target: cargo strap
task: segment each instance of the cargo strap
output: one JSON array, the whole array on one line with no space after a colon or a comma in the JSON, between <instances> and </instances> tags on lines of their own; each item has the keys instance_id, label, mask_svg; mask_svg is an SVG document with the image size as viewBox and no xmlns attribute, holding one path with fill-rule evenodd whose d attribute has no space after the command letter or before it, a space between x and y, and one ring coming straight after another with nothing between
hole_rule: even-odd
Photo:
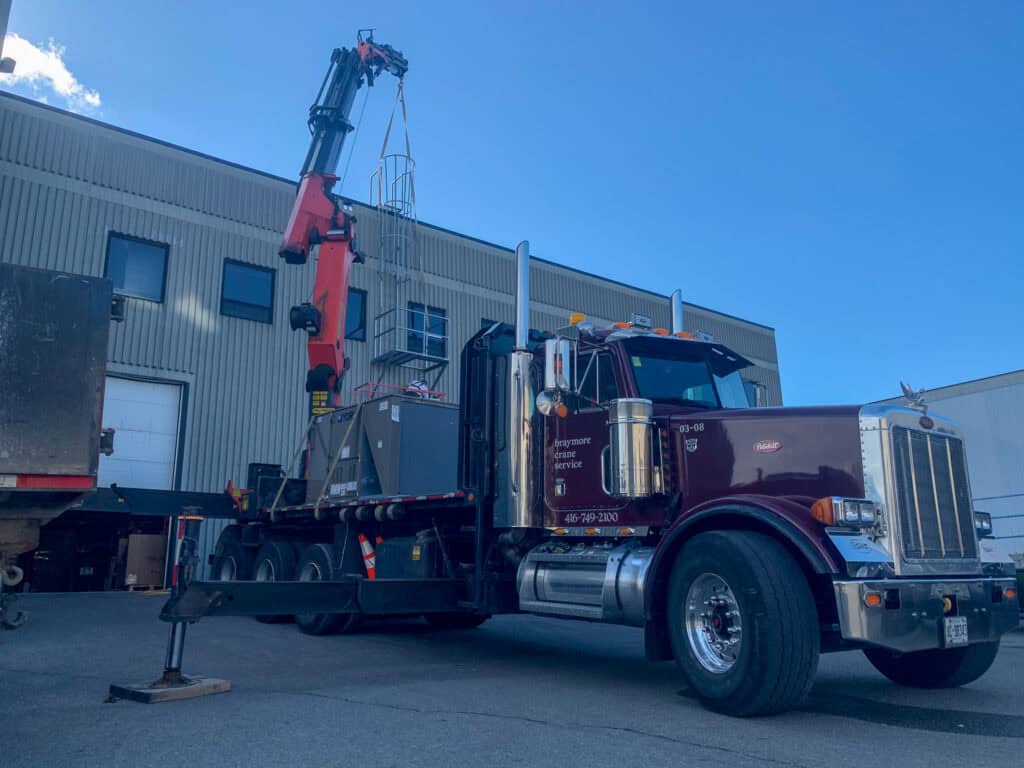
<instances>
[{"instance_id":1,"label":"cargo strap","mask_svg":"<svg viewBox=\"0 0 1024 768\"><path fill-rule=\"evenodd\" d=\"M325 500L330 483L331 478L338 463L341 457L342 450L346 446L352 430L359 419L363 403L358 403L355 407L351 420L342 439L338 444L337 449L333 456L314 505L313 514L315 519L319 519L319 510L321 503Z\"/></svg>"}]
</instances>

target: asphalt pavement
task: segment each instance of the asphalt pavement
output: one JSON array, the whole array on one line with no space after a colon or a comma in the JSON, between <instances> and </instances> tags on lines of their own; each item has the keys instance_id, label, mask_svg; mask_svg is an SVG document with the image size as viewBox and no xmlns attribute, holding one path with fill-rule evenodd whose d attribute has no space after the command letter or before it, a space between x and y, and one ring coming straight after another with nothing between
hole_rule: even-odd
<instances>
[{"instance_id":1,"label":"asphalt pavement","mask_svg":"<svg viewBox=\"0 0 1024 768\"><path fill-rule=\"evenodd\" d=\"M937 768L1024 765L1024 633L1009 634L993 669L976 684L949 692L899 689L877 674L859 652L823 656L812 696L802 710L768 718L737 720L707 712L688 694L674 664L645 662L640 630L524 616L496 617L476 630L434 630L419 620L377 625L351 636L308 637L289 624L265 625L249 619L209 619L189 628L185 654L185 672L229 678L232 692L193 700L146 705L125 701L106 703L108 684L153 680L161 670L168 627L156 619L163 597L121 593L23 596L19 606L32 612L22 629L0 633L0 766L153 766L361 766L560 766L780 766L836 768L870 765Z\"/></svg>"}]
</instances>

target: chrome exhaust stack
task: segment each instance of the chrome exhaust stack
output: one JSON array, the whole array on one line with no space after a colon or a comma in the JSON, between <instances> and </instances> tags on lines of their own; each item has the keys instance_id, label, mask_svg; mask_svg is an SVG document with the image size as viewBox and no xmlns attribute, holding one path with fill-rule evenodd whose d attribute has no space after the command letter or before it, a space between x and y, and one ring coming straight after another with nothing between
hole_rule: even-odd
<instances>
[{"instance_id":1,"label":"chrome exhaust stack","mask_svg":"<svg viewBox=\"0 0 1024 768\"><path fill-rule=\"evenodd\" d=\"M495 528L542 528L542 511L535 502L532 462L532 425L535 403L535 394L531 371L533 355L528 346L529 332L529 270L530 266L529 243L524 240L516 247L516 271L517 275L514 346L510 356L508 389L507 472L503 498L496 499L494 521Z\"/></svg>"},{"instance_id":2,"label":"chrome exhaust stack","mask_svg":"<svg viewBox=\"0 0 1024 768\"><path fill-rule=\"evenodd\" d=\"M671 309L671 331L673 334L684 331L683 320L683 303L681 289L677 289L672 292L670 299Z\"/></svg>"}]
</instances>

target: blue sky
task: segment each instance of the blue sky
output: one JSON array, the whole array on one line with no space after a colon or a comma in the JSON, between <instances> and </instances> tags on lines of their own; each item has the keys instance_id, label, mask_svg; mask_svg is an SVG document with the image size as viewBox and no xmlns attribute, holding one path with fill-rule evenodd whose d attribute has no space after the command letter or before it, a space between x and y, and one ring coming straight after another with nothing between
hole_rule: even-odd
<instances>
[{"instance_id":1,"label":"blue sky","mask_svg":"<svg viewBox=\"0 0 1024 768\"><path fill-rule=\"evenodd\" d=\"M304 116L333 47L352 44L358 27L371 26L411 60L406 85L420 218L509 247L525 236L537 255L663 293L679 286L690 301L776 327L786 404L856 402L898 395L898 379L930 388L1024 367L1021 312L1024 284L1024 6L1017 2L561 3L468 3L176 2L14 0L8 31L34 43L64 46L63 62L85 91L100 95L98 108L78 100L78 108L111 123L283 176L295 177L307 146ZM363 200L394 97L394 81L384 77L370 95L344 192Z\"/></svg>"}]
</instances>

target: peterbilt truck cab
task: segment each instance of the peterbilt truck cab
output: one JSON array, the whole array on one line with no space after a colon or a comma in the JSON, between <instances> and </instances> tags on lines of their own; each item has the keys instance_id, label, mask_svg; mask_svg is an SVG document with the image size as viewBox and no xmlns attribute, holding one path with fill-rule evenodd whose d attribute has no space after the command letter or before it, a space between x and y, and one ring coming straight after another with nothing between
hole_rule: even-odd
<instances>
[{"instance_id":1,"label":"peterbilt truck cab","mask_svg":"<svg viewBox=\"0 0 1024 768\"><path fill-rule=\"evenodd\" d=\"M710 707L735 714L775 710L783 699L789 707L807 691L819 652L860 648L879 671L898 683L925 687L958 686L981 676L995 659L1000 636L1018 623L1013 564L992 542L990 522L973 510L962 433L954 423L916 407L874 406L751 408L739 371L752 364L728 348L693 335L620 323L600 331L582 323L544 340L544 387L536 401L544 414L543 525L551 537L524 556L519 574L520 607L536 612L645 626L649 657L677 659L692 688ZM768 681L789 678L774 688Z\"/></svg>"}]
</instances>

